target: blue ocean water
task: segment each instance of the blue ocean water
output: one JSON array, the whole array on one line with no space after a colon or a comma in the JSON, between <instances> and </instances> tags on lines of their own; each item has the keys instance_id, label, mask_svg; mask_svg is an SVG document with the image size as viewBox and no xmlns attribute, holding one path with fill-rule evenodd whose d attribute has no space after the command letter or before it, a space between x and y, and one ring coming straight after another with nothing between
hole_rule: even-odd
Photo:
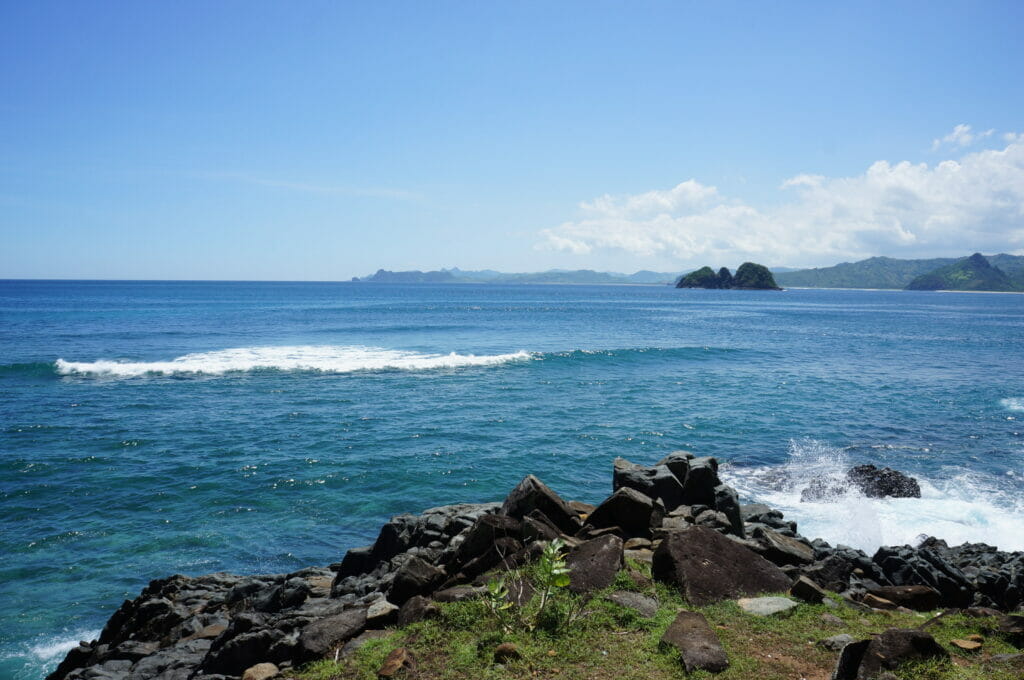
<instances>
[{"instance_id":1,"label":"blue ocean water","mask_svg":"<svg viewBox=\"0 0 1024 680\"><path fill-rule=\"evenodd\" d=\"M545 286L271 283L0 281L0 678L41 678L76 640L95 636L110 613L151 579L173 573L282 572L338 560L348 548L370 542L389 515L452 502L497 500L526 473L536 473L563 496L594 502L608 495L614 456L648 464L679 447L722 459L724 477L746 497L782 508L806 534L865 548L910 541L924 533L1024 550L1020 521L1024 473L1024 296L812 289L778 292L681 290L656 286ZM924 498L877 501L853 498L839 504L801 504L802 483L861 462L892 466L921 478Z\"/></svg>"}]
</instances>

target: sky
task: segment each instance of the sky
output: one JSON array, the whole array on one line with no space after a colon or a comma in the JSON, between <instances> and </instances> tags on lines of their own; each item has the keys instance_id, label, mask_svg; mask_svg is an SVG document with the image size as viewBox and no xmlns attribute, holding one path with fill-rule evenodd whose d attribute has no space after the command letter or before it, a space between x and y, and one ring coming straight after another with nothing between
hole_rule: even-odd
<instances>
[{"instance_id":1,"label":"sky","mask_svg":"<svg viewBox=\"0 0 1024 680\"><path fill-rule=\"evenodd\" d=\"M376 271L443 268L538 271L550 268L673 272L752 260L772 266L822 266L878 255L908 258L1024 251L1024 2L444 2L78 2L0 2L0 278L344 280Z\"/></svg>"}]
</instances>

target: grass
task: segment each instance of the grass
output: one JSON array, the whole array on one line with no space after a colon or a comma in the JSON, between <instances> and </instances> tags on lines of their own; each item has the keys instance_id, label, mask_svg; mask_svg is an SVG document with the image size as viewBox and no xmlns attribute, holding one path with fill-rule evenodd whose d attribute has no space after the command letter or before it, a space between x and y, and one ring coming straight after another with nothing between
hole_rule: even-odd
<instances>
[{"instance_id":1,"label":"grass","mask_svg":"<svg viewBox=\"0 0 1024 680\"><path fill-rule=\"evenodd\" d=\"M862 639L891 627L916 628L932 617L928 614L889 612L864 612L844 605L838 596L832 597L832 606L803 604L787 612L764 618L747 615L732 600L697 608L685 606L678 593L660 584L638 584L623 570L609 591L597 594L585 607L585 615L567 630L552 634L543 630L504 633L481 600L440 605L440 618L393 630L389 636L371 641L338 663L323 660L292 673L297 680L374 680L388 653L401 646L408 648L417 662L413 677L423 680L547 679L568 680L669 680L685 675L676 650L662 646L658 640L681 608L701 612L716 631L730 660L730 668L716 675L698 671L685 677L697 680L716 678L723 680L828 680L839 654L815 646L815 641L845 632ZM1020 680L1020 669L985 663L991 655L1018 651L992 633L996 620L958 615L947 616L926 629L951 653L951 660L904 666L896 672L897 677L916 680ZM603 598L609 592L622 589L639 591L657 598L660 604L656 615L648 620ZM968 653L951 646L950 640L978 633L986 638L981 652ZM502 642L514 642L522 658L502 665L493 662L493 650ZM829 625L822 620L825 613L842 619L842 625ZM632 564L630 569L645 570L642 565Z\"/></svg>"}]
</instances>

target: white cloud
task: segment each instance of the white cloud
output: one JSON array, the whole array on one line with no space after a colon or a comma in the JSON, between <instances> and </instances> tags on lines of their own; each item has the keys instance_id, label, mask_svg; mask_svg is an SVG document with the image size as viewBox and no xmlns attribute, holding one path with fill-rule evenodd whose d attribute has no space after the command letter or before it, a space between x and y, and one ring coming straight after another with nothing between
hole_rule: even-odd
<instances>
[{"instance_id":1,"label":"white cloud","mask_svg":"<svg viewBox=\"0 0 1024 680\"><path fill-rule=\"evenodd\" d=\"M995 130L991 129L977 133L973 132L971 126L966 124L959 124L954 127L953 131L942 138L933 140L932 147L933 152L939 149L944 145L950 145L956 147L965 147L970 145L977 140L983 139L989 137L994 134Z\"/></svg>"},{"instance_id":2,"label":"white cloud","mask_svg":"<svg viewBox=\"0 0 1024 680\"><path fill-rule=\"evenodd\" d=\"M779 188L792 198L764 209L722 196L716 188L691 179L671 189L621 196L605 196L580 204L581 218L543 231L540 247L587 254L599 249L615 249L642 256L669 256L683 263L724 262L754 259L771 264L827 263L835 260L883 254L908 257L976 251L1015 251L1024 248L1024 135L1013 137L1005 148L983 150L935 164L877 161L860 175L834 178L804 174L785 180Z\"/></svg>"}]
</instances>

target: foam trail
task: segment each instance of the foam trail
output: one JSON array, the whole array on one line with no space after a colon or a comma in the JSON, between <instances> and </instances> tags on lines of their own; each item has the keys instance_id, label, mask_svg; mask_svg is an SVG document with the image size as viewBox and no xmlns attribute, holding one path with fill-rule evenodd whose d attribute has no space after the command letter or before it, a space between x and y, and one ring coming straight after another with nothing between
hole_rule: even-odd
<instances>
[{"instance_id":1,"label":"foam trail","mask_svg":"<svg viewBox=\"0 0 1024 680\"><path fill-rule=\"evenodd\" d=\"M852 465L842 451L814 441L791 442L790 457L783 467L748 469L722 468L723 480L736 488L745 499L764 503L782 511L788 519L797 521L799 533L809 538L821 537L833 545L841 543L862 549L870 555L881 545L916 544L923 535L935 536L955 545L967 542L984 542L1004 550L1024 550L1024 532L1019 531L1019 518L1024 509L1024 502L1016 478L1002 480L954 468L940 470L933 480L914 474L921 486L922 498L866 498L855 490L833 502L800 502L800 493L815 476L839 482Z\"/></svg>"},{"instance_id":2,"label":"foam trail","mask_svg":"<svg viewBox=\"0 0 1024 680\"><path fill-rule=\"evenodd\" d=\"M143 362L127 362L107 360L88 362L74 362L58 359L54 365L60 375L92 375L118 377L137 377L147 375L203 374L212 375L259 370L316 371L327 373L347 373L359 371L404 370L408 371L495 365L529 359L532 355L523 351L505 354L479 356L471 354L433 354L357 346L284 346L280 347L248 347L189 354L167 361Z\"/></svg>"},{"instance_id":3,"label":"foam trail","mask_svg":"<svg viewBox=\"0 0 1024 680\"><path fill-rule=\"evenodd\" d=\"M999 404L1008 410L1018 412L1024 412L1024 397L1011 397L1000 400Z\"/></svg>"}]
</instances>

